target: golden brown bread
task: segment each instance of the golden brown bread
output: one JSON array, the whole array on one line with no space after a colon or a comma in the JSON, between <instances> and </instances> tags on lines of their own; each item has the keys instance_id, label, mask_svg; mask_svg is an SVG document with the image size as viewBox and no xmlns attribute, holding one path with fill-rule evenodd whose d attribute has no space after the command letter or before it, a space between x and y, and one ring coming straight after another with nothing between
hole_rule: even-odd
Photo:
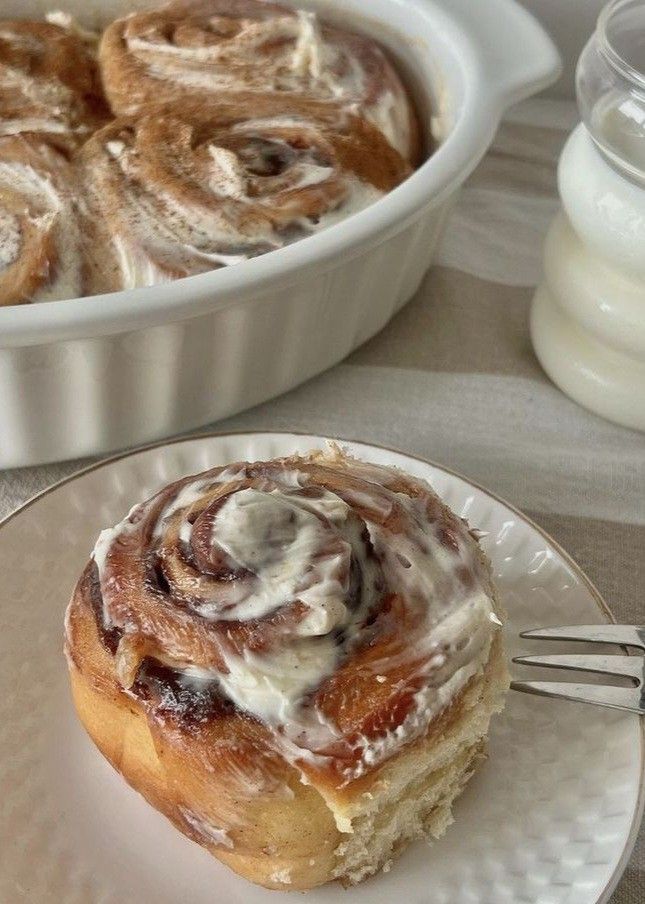
<instances>
[{"instance_id":1,"label":"golden brown bread","mask_svg":"<svg viewBox=\"0 0 645 904\"><path fill-rule=\"evenodd\" d=\"M313 13L259 0L178 0L116 21L104 31L97 64L98 35L84 31L65 13L52 13L46 21L0 20L0 138L46 142L69 158L68 192L55 213L56 222L69 222L70 243L60 250L41 219L10 218L7 229L0 224L0 271L14 261L16 244L25 252L9 274L3 272L0 305L67 298L148 286L238 263L314 234L366 208L406 179L420 161L421 145L415 110L399 75L379 45L370 38L318 21ZM62 180L59 173L52 187L58 193ZM49 268L32 264L38 256ZM48 248L39 240L47 232ZM113 109L103 95L103 82Z\"/></svg>"},{"instance_id":2,"label":"golden brown bread","mask_svg":"<svg viewBox=\"0 0 645 904\"><path fill-rule=\"evenodd\" d=\"M347 885L359 881L383 866L415 838L439 838L452 820L451 806L485 753L489 716L500 709L508 678L499 639L481 679L473 683L428 734L375 772L329 801L312 785L303 785L297 770L283 763L275 772L276 787L252 798L231 781L231 772L222 767L221 752L230 745L204 732L188 742L185 735L168 727L161 733L150 724L144 706L128 697L116 684L109 694L97 675L70 664L70 676L74 703L80 719L96 746L117 771L177 828L247 880L274 890L305 890L338 878ZM380 796L384 797L383 815L392 808L387 783L403 786L396 803L403 806L410 836L372 857L369 848ZM350 812L358 839L357 852L341 850L353 842L353 834L340 831L334 818L349 819ZM223 831L220 826L231 823L237 810L244 814L243 825ZM337 874L346 856L348 872ZM376 805L363 814L364 803ZM424 802L422 791L432 791ZM96 636L94 653L98 653L99 642Z\"/></svg>"},{"instance_id":3,"label":"golden brown bread","mask_svg":"<svg viewBox=\"0 0 645 904\"><path fill-rule=\"evenodd\" d=\"M84 281L78 222L76 178L72 167L64 155L38 135L0 136L0 306L58 299L82 294Z\"/></svg>"},{"instance_id":4,"label":"golden brown bread","mask_svg":"<svg viewBox=\"0 0 645 904\"><path fill-rule=\"evenodd\" d=\"M133 512L118 529L103 535L70 603L66 628L66 646L76 710L100 750L136 789L183 831L240 874L269 888L306 889L333 879L352 884L384 866L415 836L438 837L450 821L450 808L483 753L490 715L500 708L507 678L499 631L491 617L497 608L487 566L468 531L423 484L396 472L364 465L337 454L221 468L176 484ZM299 598L258 613L258 589L295 557L303 539L311 542L309 566L299 576ZM276 665L297 661L306 670L330 638L338 651L303 697L293 698ZM391 575L424 567L430 556L436 599L427 603L435 616L427 622L423 602L414 599L415 578L408 577L392 596ZM278 708L237 670L257 665L256 679L282 688ZM330 575L346 589L344 614L334 593L321 602L319 576L329 591ZM362 558L364 548L371 549L376 562ZM225 618L231 607L246 618ZM413 523L426 516L422 535ZM255 530L265 538L258 548ZM418 554L418 540L429 548Z\"/></svg>"},{"instance_id":5,"label":"golden brown bread","mask_svg":"<svg viewBox=\"0 0 645 904\"><path fill-rule=\"evenodd\" d=\"M108 110L102 91L94 47L77 32L57 24L24 20L0 20L0 135L35 134L67 152L72 151L90 134L107 120Z\"/></svg>"},{"instance_id":6,"label":"golden brown bread","mask_svg":"<svg viewBox=\"0 0 645 904\"><path fill-rule=\"evenodd\" d=\"M347 110L372 122L413 166L419 162L420 144L416 114L401 79L379 44L365 36L317 22L312 13L263 0L177 0L154 10L144 11L116 20L104 31L99 52L106 91L113 109L119 115L134 115L162 97L164 102L180 108L185 102L207 105L225 96L240 110L256 118L279 115L285 104L301 116L323 115L325 110Z\"/></svg>"},{"instance_id":7,"label":"golden brown bread","mask_svg":"<svg viewBox=\"0 0 645 904\"><path fill-rule=\"evenodd\" d=\"M299 114L283 99L281 118L253 118L225 98L216 105L187 101L182 106L152 105L141 109L136 117L119 118L89 138L79 153L79 163L88 206L87 255L92 275L91 291L98 292L158 283L202 272L279 248L322 227L327 217L338 217L338 212L365 205L396 186L411 173L410 167L374 125L358 117L329 109L321 116Z\"/></svg>"}]
</instances>

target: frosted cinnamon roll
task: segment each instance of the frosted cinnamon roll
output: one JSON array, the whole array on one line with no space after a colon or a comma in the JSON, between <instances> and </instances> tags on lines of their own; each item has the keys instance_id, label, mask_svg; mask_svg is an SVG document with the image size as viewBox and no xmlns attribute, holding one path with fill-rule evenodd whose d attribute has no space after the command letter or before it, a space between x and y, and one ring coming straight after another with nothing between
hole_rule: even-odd
<instances>
[{"instance_id":1,"label":"frosted cinnamon roll","mask_svg":"<svg viewBox=\"0 0 645 904\"><path fill-rule=\"evenodd\" d=\"M77 713L98 747L127 780L182 831L242 875L269 888L306 889L334 879L354 884L387 864L413 837L439 837L451 820L451 806L483 754L490 715L499 708L508 682L501 645L499 610L487 562L468 526L444 505L427 484L396 470L360 462L334 450L305 457L229 465L180 480L133 509L119 525L102 533L70 603L66 621L66 650Z\"/></svg>"},{"instance_id":2,"label":"frosted cinnamon roll","mask_svg":"<svg viewBox=\"0 0 645 904\"><path fill-rule=\"evenodd\" d=\"M63 24L21 20L0 20L0 135L32 133L45 138L66 152L72 150L106 120L107 108L102 95L94 48L83 34Z\"/></svg>"},{"instance_id":3,"label":"frosted cinnamon roll","mask_svg":"<svg viewBox=\"0 0 645 904\"><path fill-rule=\"evenodd\" d=\"M32 135L0 136L0 305L70 298L83 294L83 277L77 209L75 199L75 180L71 166L65 157L45 141Z\"/></svg>"},{"instance_id":4,"label":"frosted cinnamon roll","mask_svg":"<svg viewBox=\"0 0 645 904\"><path fill-rule=\"evenodd\" d=\"M242 110L261 116L277 115L285 102L299 104L301 114L314 113L318 107L344 108L371 121L412 165L418 162L419 140L415 113L401 79L378 44L367 37L320 23L313 13L259 0L178 0L159 9L133 14L116 21L105 30L100 47L100 60L107 94L115 113L130 115L161 96L166 101L181 104L187 99L200 98L203 104L226 95Z\"/></svg>"},{"instance_id":5,"label":"frosted cinnamon roll","mask_svg":"<svg viewBox=\"0 0 645 904\"><path fill-rule=\"evenodd\" d=\"M135 118L120 118L97 133L84 146L79 155L90 213L89 256L94 256L94 292L151 285L227 265L276 249L328 226L375 201L405 178L411 168L373 125L357 117L330 111L325 119L290 113L268 118L238 120L229 105L220 104L214 117L200 122L200 108L185 104L183 110L148 108Z\"/></svg>"}]
</instances>

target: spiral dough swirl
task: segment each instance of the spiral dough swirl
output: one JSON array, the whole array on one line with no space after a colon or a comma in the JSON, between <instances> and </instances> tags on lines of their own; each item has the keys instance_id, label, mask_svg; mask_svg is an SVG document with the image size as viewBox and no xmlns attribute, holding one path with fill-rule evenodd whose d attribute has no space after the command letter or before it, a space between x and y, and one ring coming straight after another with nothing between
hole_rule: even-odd
<instances>
[{"instance_id":1,"label":"spiral dough swirl","mask_svg":"<svg viewBox=\"0 0 645 904\"><path fill-rule=\"evenodd\" d=\"M102 92L94 46L89 35L62 24L16 20L0 20L0 135L35 134L67 152L71 151L106 120L108 111ZM66 23L67 17L58 15Z\"/></svg>"},{"instance_id":2,"label":"spiral dough swirl","mask_svg":"<svg viewBox=\"0 0 645 904\"><path fill-rule=\"evenodd\" d=\"M418 162L419 140L416 118L403 83L382 49L367 37L319 23L313 13L261 0L178 0L158 10L134 14L114 22L104 34L99 51L106 90L114 111L131 116L163 95L165 101L176 105L197 97L203 104L225 95L241 109L261 115L275 115L283 102L298 103L301 114L331 107L350 111L371 121L412 165Z\"/></svg>"},{"instance_id":3,"label":"spiral dough swirl","mask_svg":"<svg viewBox=\"0 0 645 904\"><path fill-rule=\"evenodd\" d=\"M98 249L100 256L95 262L95 291L151 285L245 260L304 237L372 202L401 181L411 169L374 126L354 116L330 111L325 118L294 114L262 119L239 119L225 101L215 112L211 106L205 120L202 108L158 109L134 119L119 119L96 134L83 147L80 158L95 234L90 227L89 257ZM114 249L113 260L106 256L105 247ZM105 231L107 241L100 241L100 231Z\"/></svg>"},{"instance_id":4,"label":"spiral dough swirl","mask_svg":"<svg viewBox=\"0 0 645 904\"><path fill-rule=\"evenodd\" d=\"M0 137L0 305L69 298L82 294L83 276L73 170L61 153L34 135Z\"/></svg>"},{"instance_id":5,"label":"spiral dough swirl","mask_svg":"<svg viewBox=\"0 0 645 904\"><path fill-rule=\"evenodd\" d=\"M99 35L85 31L66 13L51 13L45 22L0 19L0 304L73 298L156 285L238 263L281 248L352 217L398 186L421 160L417 117L402 81L382 49L371 39L319 21L313 13L261 0L176 0L166 6L117 19ZM44 145L65 155L67 165Z\"/></svg>"},{"instance_id":6,"label":"spiral dough swirl","mask_svg":"<svg viewBox=\"0 0 645 904\"><path fill-rule=\"evenodd\" d=\"M494 601L488 566L466 524L452 514L426 484L391 469L348 459L338 449L325 455L232 465L179 481L133 509L123 522L100 535L93 556L96 619L114 654L119 681L129 694L145 697L146 679L160 666L172 672L177 701L180 687L200 701L220 699L219 709L262 724L281 754L301 768L333 770L343 781L350 781L426 730L430 721L445 709L486 662L495 626ZM86 578L81 595L90 594Z\"/></svg>"}]
</instances>

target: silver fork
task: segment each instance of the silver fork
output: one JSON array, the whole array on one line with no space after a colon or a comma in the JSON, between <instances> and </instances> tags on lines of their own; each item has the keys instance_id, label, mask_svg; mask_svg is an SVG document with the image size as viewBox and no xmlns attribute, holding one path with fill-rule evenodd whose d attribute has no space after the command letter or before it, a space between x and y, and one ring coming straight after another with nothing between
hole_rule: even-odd
<instances>
[{"instance_id":1,"label":"silver fork","mask_svg":"<svg viewBox=\"0 0 645 904\"><path fill-rule=\"evenodd\" d=\"M514 657L513 662L518 664L602 674L626 678L632 681L632 687L550 681L513 681L510 686L516 690L544 696L595 704L645 715L645 656L623 655L556 654L552 655L531 655ZM645 626L604 625L577 625L537 629L521 632L520 637L527 639L576 641L613 644L636 648L645 653Z\"/></svg>"}]
</instances>

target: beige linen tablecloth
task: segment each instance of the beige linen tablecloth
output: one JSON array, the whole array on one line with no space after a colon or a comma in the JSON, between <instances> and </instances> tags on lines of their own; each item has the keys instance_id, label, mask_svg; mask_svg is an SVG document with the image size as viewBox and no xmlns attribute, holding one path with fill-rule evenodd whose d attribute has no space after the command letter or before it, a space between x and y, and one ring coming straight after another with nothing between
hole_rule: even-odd
<instances>
[{"instance_id":1,"label":"beige linen tablecloth","mask_svg":"<svg viewBox=\"0 0 645 904\"><path fill-rule=\"evenodd\" d=\"M217 425L217 429L292 429L373 441L436 460L464 473L526 511L575 557L607 599L620 622L645 623L645 436L613 425L575 405L548 381L532 352L527 328L532 289L539 278L543 237L557 207L555 163L567 133L576 120L573 104L539 100L520 105L505 119L492 148L465 187L452 219L435 268L429 273L416 297L385 330L340 365L288 394ZM35 493L86 463L77 462L8 472L0 475L0 517ZM645 845L642 837L611 904L645 903Z\"/></svg>"}]
</instances>

